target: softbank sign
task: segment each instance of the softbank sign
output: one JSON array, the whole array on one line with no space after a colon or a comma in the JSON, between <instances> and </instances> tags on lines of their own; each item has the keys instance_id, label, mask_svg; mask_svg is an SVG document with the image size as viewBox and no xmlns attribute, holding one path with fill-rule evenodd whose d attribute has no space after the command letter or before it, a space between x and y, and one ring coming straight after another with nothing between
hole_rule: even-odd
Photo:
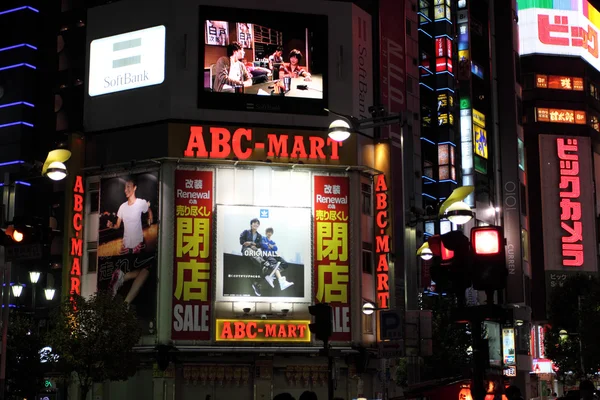
<instances>
[{"instance_id":1,"label":"softbank sign","mask_svg":"<svg viewBox=\"0 0 600 400\"><path fill-rule=\"evenodd\" d=\"M89 86L88 92L91 97L121 91L134 89L159 84L164 81L165 63L165 48L166 30L164 25L154 27L118 35L95 40L91 42L90 51Z\"/></svg>"}]
</instances>

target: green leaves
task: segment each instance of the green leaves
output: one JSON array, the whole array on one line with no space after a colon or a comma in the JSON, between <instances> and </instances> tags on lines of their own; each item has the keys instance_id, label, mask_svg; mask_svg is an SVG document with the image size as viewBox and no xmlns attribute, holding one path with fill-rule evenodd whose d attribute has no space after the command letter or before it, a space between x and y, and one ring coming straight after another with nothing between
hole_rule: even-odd
<instances>
[{"instance_id":1,"label":"green leaves","mask_svg":"<svg viewBox=\"0 0 600 400\"><path fill-rule=\"evenodd\" d=\"M105 292L99 292L87 298L76 296L72 302L68 301L62 304L55 318L56 326L49 334L48 341L55 354L59 356L57 368L64 374L76 373L82 390L86 390L95 382L125 380L134 374L137 366L137 356L132 349L140 339L141 331L134 312L118 297L113 299L111 295Z\"/></svg>"},{"instance_id":2,"label":"green leaves","mask_svg":"<svg viewBox=\"0 0 600 400\"><path fill-rule=\"evenodd\" d=\"M596 323L600 318L600 281L597 277L579 274L566 279L563 286L552 289L548 310L549 325L545 335L545 347L546 357L553 360L558 369L559 376L564 376L569 372L573 372L577 377L582 375L581 361L583 357L584 376L592 374L600 368L600 344L597 339L600 335L600 325Z\"/></svg>"}]
</instances>

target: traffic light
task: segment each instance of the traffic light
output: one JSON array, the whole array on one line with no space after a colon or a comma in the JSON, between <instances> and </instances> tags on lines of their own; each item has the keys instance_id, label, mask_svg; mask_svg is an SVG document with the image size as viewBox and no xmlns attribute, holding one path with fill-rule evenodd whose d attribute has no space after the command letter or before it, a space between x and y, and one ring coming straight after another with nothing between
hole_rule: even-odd
<instances>
[{"instance_id":1,"label":"traffic light","mask_svg":"<svg viewBox=\"0 0 600 400\"><path fill-rule=\"evenodd\" d=\"M480 227L472 228L471 233L471 243L473 251L472 276L474 289L489 291L501 290L505 288L508 271L506 267L504 243L504 235L501 227L495 226Z\"/></svg>"},{"instance_id":2,"label":"traffic light","mask_svg":"<svg viewBox=\"0 0 600 400\"><path fill-rule=\"evenodd\" d=\"M38 243L43 245L51 243L53 234L52 230L48 225L43 223L43 218L31 217L15 216L8 226L5 230L5 234L11 238L14 244L29 244Z\"/></svg>"},{"instance_id":3,"label":"traffic light","mask_svg":"<svg viewBox=\"0 0 600 400\"><path fill-rule=\"evenodd\" d=\"M465 289L471 285L470 274L471 257L468 238L460 231L452 231L442 235L435 235L429 238L428 242L430 250L433 254L433 262L430 270L432 279L436 284L436 291L440 293L446 292L463 293Z\"/></svg>"},{"instance_id":4,"label":"traffic light","mask_svg":"<svg viewBox=\"0 0 600 400\"><path fill-rule=\"evenodd\" d=\"M314 318L314 323L310 324L309 325L310 332L315 335L316 338L324 342L328 342L333 332L333 318L331 306L327 303L319 303L315 305L309 306L309 312Z\"/></svg>"}]
</instances>

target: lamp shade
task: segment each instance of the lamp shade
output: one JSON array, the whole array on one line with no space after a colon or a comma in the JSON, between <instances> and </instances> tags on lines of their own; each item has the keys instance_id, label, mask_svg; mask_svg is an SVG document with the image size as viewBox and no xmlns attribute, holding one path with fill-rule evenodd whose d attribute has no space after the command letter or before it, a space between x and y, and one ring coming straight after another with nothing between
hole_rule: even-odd
<instances>
[{"instance_id":1,"label":"lamp shade","mask_svg":"<svg viewBox=\"0 0 600 400\"><path fill-rule=\"evenodd\" d=\"M55 289L53 288L47 288L44 290L45 298L49 301L51 301L54 297L55 293Z\"/></svg>"},{"instance_id":2,"label":"lamp shade","mask_svg":"<svg viewBox=\"0 0 600 400\"><path fill-rule=\"evenodd\" d=\"M23 287L24 286L19 283L15 283L17 284L13 284L11 289L12 289L13 294L16 298L20 297L22 293Z\"/></svg>"},{"instance_id":3,"label":"lamp shade","mask_svg":"<svg viewBox=\"0 0 600 400\"><path fill-rule=\"evenodd\" d=\"M29 271L30 281L34 284L38 282L41 274L39 271Z\"/></svg>"},{"instance_id":4,"label":"lamp shade","mask_svg":"<svg viewBox=\"0 0 600 400\"><path fill-rule=\"evenodd\" d=\"M329 127L328 132L328 136L333 140L339 142L345 141L351 134L351 125L346 121L342 119L337 119L332 122Z\"/></svg>"}]
</instances>

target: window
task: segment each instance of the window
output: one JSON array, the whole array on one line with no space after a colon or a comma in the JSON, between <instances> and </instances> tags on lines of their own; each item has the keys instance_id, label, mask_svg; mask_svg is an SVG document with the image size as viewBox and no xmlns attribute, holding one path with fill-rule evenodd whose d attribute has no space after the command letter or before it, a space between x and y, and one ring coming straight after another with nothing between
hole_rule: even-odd
<instances>
[{"instance_id":1,"label":"window","mask_svg":"<svg viewBox=\"0 0 600 400\"><path fill-rule=\"evenodd\" d=\"M454 164L455 162L455 150L453 144L446 142L448 143L438 144L438 163L439 167L438 171L439 173L438 177L440 181L449 180L456 181L456 173Z\"/></svg>"},{"instance_id":2,"label":"window","mask_svg":"<svg viewBox=\"0 0 600 400\"><path fill-rule=\"evenodd\" d=\"M519 167L524 171L526 170L525 161L525 156L524 145L523 141L519 138L518 139L518 157Z\"/></svg>"},{"instance_id":3,"label":"window","mask_svg":"<svg viewBox=\"0 0 600 400\"><path fill-rule=\"evenodd\" d=\"M529 240L528 233L525 229L521 229L521 238L522 244L521 242L523 260L526 261L530 260L529 259Z\"/></svg>"},{"instance_id":4,"label":"window","mask_svg":"<svg viewBox=\"0 0 600 400\"><path fill-rule=\"evenodd\" d=\"M97 182L89 182L87 191L88 197L88 218L98 218L99 206L100 200L99 196L100 182L96 181ZM94 231L95 235L91 234L86 243L87 255L87 273L96 273L97 269L97 249L98 245L97 238L97 232Z\"/></svg>"},{"instance_id":5,"label":"window","mask_svg":"<svg viewBox=\"0 0 600 400\"><path fill-rule=\"evenodd\" d=\"M600 94L598 91L597 86L590 82L589 87L590 96L597 100L600 100Z\"/></svg>"},{"instance_id":6,"label":"window","mask_svg":"<svg viewBox=\"0 0 600 400\"><path fill-rule=\"evenodd\" d=\"M368 215L372 215L372 188L370 184L363 183L361 184L362 200L362 210L363 214Z\"/></svg>"},{"instance_id":7,"label":"window","mask_svg":"<svg viewBox=\"0 0 600 400\"><path fill-rule=\"evenodd\" d=\"M363 273L372 274L373 274L373 251L372 253L373 248L372 244L367 242L363 242L362 257L362 269Z\"/></svg>"},{"instance_id":8,"label":"window","mask_svg":"<svg viewBox=\"0 0 600 400\"><path fill-rule=\"evenodd\" d=\"M600 132L600 127L598 117L595 116L595 115L591 115L593 116L590 116L590 126L595 130L599 132Z\"/></svg>"},{"instance_id":9,"label":"window","mask_svg":"<svg viewBox=\"0 0 600 400\"><path fill-rule=\"evenodd\" d=\"M87 245L87 273L95 273L97 269L97 242L88 242Z\"/></svg>"},{"instance_id":10,"label":"window","mask_svg":"<svg viewBox=\"0 0 600 400\"><path fill-rule=\"evenodd\" d=\"M527 216L527 194L525 185L522 183L520 183L520 203L521 213L522 215Z\"/></svg>"}]
</instances>

